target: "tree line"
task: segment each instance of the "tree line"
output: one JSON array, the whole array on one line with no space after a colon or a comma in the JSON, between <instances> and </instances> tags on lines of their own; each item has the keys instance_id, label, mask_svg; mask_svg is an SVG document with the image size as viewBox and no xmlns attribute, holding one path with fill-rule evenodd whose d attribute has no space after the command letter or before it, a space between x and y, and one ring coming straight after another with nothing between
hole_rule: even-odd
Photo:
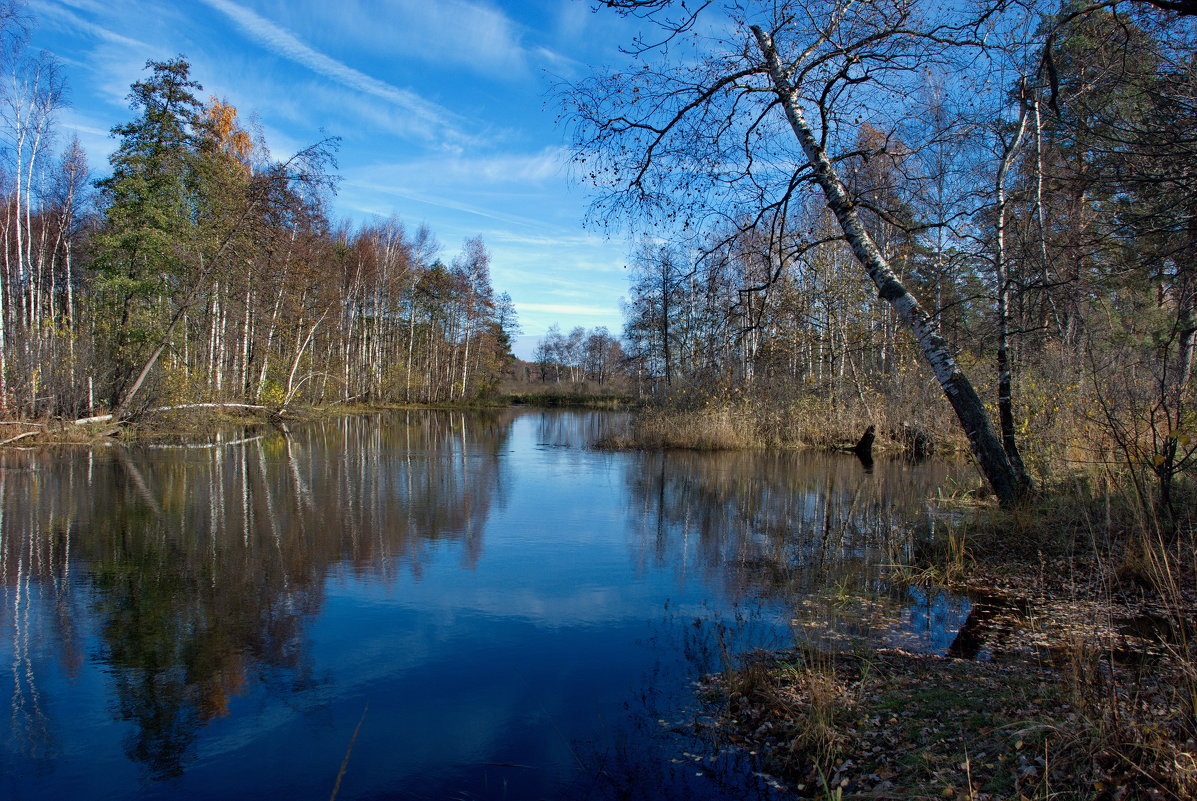
<instances>
[{"instance_id":1,"label":"tree line","mask_svg":"<svg viewBox=\"0 0 1197 801\"><path fill-rule=\"evenodd\" d=\"M624 376L627 368L626 357L621 342L604 326L597 326L591 330L577 325L567 333L562 333L559 323L553 323L537 345L533 359L538 369L540 382L581 384L588 381L601 387L616 383Z\"/></svg>"},{"instance_id":2,"label":"tree line","mask_svg":"<svg viewBox=\"0 0 1197 801\"><path fill-rule=\"evenodd\" d=\"M121 419L152 406L190 402L236 402L280 408L296 402L396 401L434 403L470 400L491 392L508 361L517 323L511 297L493 291L486 245L476 237L446 263L432 233L423 227L411 232L397 218L355 225L332 221L328 209L335 187L335 139L317 142L286 159L276 159L228 101L203 95L184 58L147 63L145 76L131 86L131 120L115 127L109 175L94 181L77 138L56 152L56 117L65 104L65 83L53 56L28 53L16 8L4 6L0 130L4 148L0 174L4 203L0 233L0 417L81 417L107 411Z\"/></svg>"},{"instance_id":3,"label":"tree line","mask_svg":"<svg viewBox=\"0 0 1197 801\"><path fill-rule=\"evenodd\" d=\"M663 394L697 386L765 398L796 398L828 409L904 407L925 403L928 377L947 403L996 494L1011 503L1054 468L1112 459L1139 466L1163 509L1171 507L1174 479L1192 469L1197 441L1193 382L1197 171L1197 39L1186 8L1142 2L980 3L948 8L904 0L679 5L661 0L609 0L602 4L655 25L656 34L633 42L630 68L601 72L564 88L576 165L599 192L592 213L600 222L646 229L645 243L634 255L625 337L631 354L654 376Z\"/></svg>"}]
</instances>

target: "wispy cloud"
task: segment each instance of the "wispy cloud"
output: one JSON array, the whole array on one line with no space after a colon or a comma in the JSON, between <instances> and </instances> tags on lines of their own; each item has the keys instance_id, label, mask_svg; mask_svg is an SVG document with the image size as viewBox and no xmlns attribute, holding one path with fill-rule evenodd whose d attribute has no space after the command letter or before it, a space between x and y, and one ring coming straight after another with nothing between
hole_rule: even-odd
<instances>
[{"instance_id":1,"label":"wispy cloud","mask_svg":"<svg viewBox=\"0 0 1197 801\"><path fill-rule=\"evenodd\" d=\"M555 69L569 68L571 70L580 70L586 68L586 65L580 60L564 55L545 47L537 47L534 51L542 60Z\"/></svg>"},{"instance_id":2,"label":"wispy cloud","mask_svg":"<svg viewBox=\"0 0 1197 801\"><path fill-rule=\"evenodd\" d=\"M395 105L416 117L422 124L422 134L428 138L450 138L463 141L466 137L459 131L457 118L446 109L423 99L414 92L394 86L364 73L314 49L297 38L293 33L250 10L227 0L202 0L205 4L228 17L247 35L274 53L348 88L377 98Z\"/></svg>"},{"instance_id":3,"label":"wispy cloud","mask_svg":"<svg viewBox=\"0 0 1197 801\"><path fill-rule=\"evenodd\" d=\"M515 71L521 73L527 69L526 54L520 40L520 31L504 13L487 5L459 0L439 0L435 3L424 0L408 0L400 4L403 10L401 16L408 35L403 37L407 47L423 51L423 55L443 64L446 58L475 69Z\"/></svg>"},{"instance_id":4,"label":"wispy cloud","mask_svg":"<svg viewBox=\"0 0 1197 801\"><path fill-rule=\"evenodd\" d=\"M61 5L39 1L32 2L31 7L42 20L47 19L62 23L75 32L81 32L94 38L129 48L135 49L140 52L148 52L154 49L149 44L114 32L84 19Z\"/></svg>"},{"instance_id":5,"label":"wispy cloud","mask_svg":"<svg viewBox=\"0 0 1197 801\"><path fill-rule=\"evenodd\" d=\"M601 246L605 243L604 238L584 233L556 236L545 234L525 235L506 230L492 232L494 240L516 245L526 245L541 248L565 248Z\"/></svg>"},{"instance_id":6,"label":"wispy cloud","mask_svg":"<svg viewBox=\"0 0 1197 801\"><path fill-rule=\"evenodd\" d=\"M498 222L532 227L540 224L538 220L491 209L450 198L420 191L388 185L356 181L346 181L343 187L378 193L391 197L404 199L439 208L462 212Z\"/></svg>"},{"instance_id":7,"label":"wispy cloud","mask_svg":"<svg viewBox=\"0 0 1197 801\"><path fill-rule=\"evenodd\" d=\"M374 164L349 176L350 180L359 175L363 178L368 175L370 183L388 183L401 186L422 185L448 186L453 185L471 189L478 189L484 186L499 187L509 194L513 186L523 191L563 178L566 153L561 147L550 147L531 153L505 153L475 156L445 155L397 163Z\"/></svg>"},{"instance_id":8,"label":"wispy cloud","mask_svg":"<svg viewBox=\"0 0 1197 801\"><path fill-rule=\"evenodd\" d=\"M68 122L63 124L67 129L86 134L98 136L108 136L109 132L103 129L79 124L73 124Z\"/></svg>"},{"instance_id":9,"label":"wispy cloud","mask_svg":"<svg viewBox=\"0 0 1197 801\"><path fill-rule=\"evenodd\" d=\"M58 142L63 143L76 136L93 163L93 168L103 163L115 148L116 144L109 131L102 127L102 123L81 114L75 109L68 108L62 112L60 122L61 134Z\"/></svg>"},{"instance_id":10,"label":"wispy cloud","mask_svg":"<svg viewBox=\"0 0 1197 801\"><path fill-rule=\"evenodd\" d=\"M533 76L535 63L559 58L541 46L525 43L537 34L514 20L495 3L460 0L340 0L334 5L323 0L289 0L290 13L304 13L309 20L340 41L351 41L364 52L434 65L438 71L460 70L476 74L488 80L519 81Z\"/></svg>"},{"instance_id":11,"label":"wispy cloud","mask_svg":"<svg viewBox=\"0 0 1197 801\"><path fill-rule=\"evenodd\" d=\"M618 316L619 312L618 308L565 304L523 303L518 303L518 309L524 310L574 316L607 317L614 315Z\"/></svg>"}]
</instances>

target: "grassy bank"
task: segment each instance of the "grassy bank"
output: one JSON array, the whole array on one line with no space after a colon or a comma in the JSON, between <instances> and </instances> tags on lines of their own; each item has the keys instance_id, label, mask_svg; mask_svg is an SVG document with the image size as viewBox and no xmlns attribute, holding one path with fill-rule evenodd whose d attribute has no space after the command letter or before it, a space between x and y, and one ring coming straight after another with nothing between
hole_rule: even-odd
<instances>
[{"instance_id":1,"label":"grassy bank","mask_svg":"<svg viewBox=\"0 0 1197 801\"><path fill-rule=\"evenodd\" d=\"M638 410L629 434L599 444L611 448L668 448L710 450L817 448L822 449L846 448L854 445L868 426L876 426L875 450L896 452L916 450L956 453L965 450L967 445L955 426L941 418L914 419L902 416L872 413L862 406L834 408L810 400L798 401L760 399L731 401L705 399L644 406Z\"/></svg>"},{"instance_id":2,"label":"grassy bank","mask_svg":"<svg viewBox=\"0 0 1197 801\"><path fill-rule=\"evenodd\" d=\"M601 410L619 410L629 408L634 401L628 396L612 394L594 394L563 391L565 392L514 392L501 397L500 402L504 405L521 405L554 408L581 408Z\"/></svg>"},{"instance_id":3,"label":"grassy bank","mask_svg":"<svg viewBox=\"0 0 1197 801\"><path fill-rule=\"evenodd\" d=\"M1047 502L1010 513L978 508L944 529L922 550L923 562L905 567L905 579L937 582L978 598L961 633L982 643L988 661L887 650L821 650L809 645L787 653L758 654L712 678L707 688L718 712L710 724L717 743L756 752L766 770L802 798L1091 799L1187 799L1197 797L1197 527L1197 503L1163 535L1129 497L1089 495Z\"/></svg>"}]
</instances>

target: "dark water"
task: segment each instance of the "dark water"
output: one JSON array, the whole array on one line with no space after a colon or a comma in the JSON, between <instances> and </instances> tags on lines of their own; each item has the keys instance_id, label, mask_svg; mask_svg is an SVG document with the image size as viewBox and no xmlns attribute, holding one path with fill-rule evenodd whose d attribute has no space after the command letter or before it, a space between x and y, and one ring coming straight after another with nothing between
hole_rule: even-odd
<instances>
[{"instance_id":1,"label":"dark water","mask_svg":"<svg viewBox=\"0 0 1197 801\"><path fill-rule=\"evenodd\" d=\"M771 792L746 760L698 761L703 744L689 722L700 709L692 682L744 649L791 645L795 637L856 638L943 650L968 610L965 602L887 589L885 566L909 557L908 520L950 475L947 466L880 463L868 474L852 456L785 454L603 453L585 447L621 416L578 412L505 411L486 414L406 413L346 419L300 428L292 438L228 436L218 447L176 447L0 454L0 694L9 711L0 725L0 799L329 798L345 763L338 799L769 798Z\"/></svg>"}]
</instances>

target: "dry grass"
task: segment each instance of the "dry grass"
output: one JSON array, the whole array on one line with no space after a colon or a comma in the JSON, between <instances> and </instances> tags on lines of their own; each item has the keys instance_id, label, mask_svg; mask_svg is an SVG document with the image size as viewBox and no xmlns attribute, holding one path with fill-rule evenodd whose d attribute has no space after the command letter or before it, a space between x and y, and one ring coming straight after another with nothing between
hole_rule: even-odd
<instances>
[{"instance_id":1,"label":"dry grass","mask_svg":"<svg viewBox=\"0 0 1197 801\"><path fill-rule=\"evenodd\" d=\"M1102 680L1102 694L1078 682L1074 665L956 660L889 649L870 654L843 654L821 657L823 665L812 668L805 657L757 655L730 679L720 678L713 689L720 694L724 712L711 725L718 739L760 754L765 769L801 798L845 797L906 799L948 798L960 801L996 801L1000 799L1190 799L1196 790L1193 740L1177 740L1182 715L1168 705L1165 681L1132 693L1125 672L1112 680L1125 683L1119 694L1109 694L1110 676ZM1102 695L1110 700L1094 705Z\"/></svg>"},{"instance_id":2,"label":"dry grass","mask_svg":"<svg viewBox=\"0 0 1197 801\"><path fill-rule=\"evenodd\" d=\"M806 783L820 783L820 777L831 777L850 741L848 732L857 704L854 683L845 679L841 666L833 656L811 649L805 649L781 656L762 652L750 655L738 668L726 670L710 688L724 699L726 711L719 725L726 727L732 741L760 746L768 752L770 768L788 780L801 775Z\"/></svg>"},{"instance_id":3,"label":"dry grass","mask_svg":"<svg viewBox=\"0 0 1197 801\"><path fill-rule=\"evenodd\" d=\"M955 798L964 801L1003 799L1087 799L1115 801L1197 798L1197 520L1197 505L1185 504L1191 515L1165 530L1131 493L1117 494L1101 483L1077 482L1073 488L1016 510L994 510L975 505L954 507L955 522L940 527L938 547L924 552L929 564L911 567L907 574L950 584L956 589L983 595L988 606L1001 599L1005 612L972 623L994 661L980 662L892 651L813 656L808 652L755 657L732 676L720 677L724 712L715 727L724 738L763 755L767 769L804 797Z\"/></svg>"},{"instance_id":4,"label":"dry grass","mask_svg":"<svg viewBox=\"0 0 1197 801\"><path fill-rule=\"evenodd\" d=\"M630 434L599 444L611 448L670 448L704 450L788 449L792 448L841 449L853 446L868 426L874 425L878 433L874 448L879 451L900 451L911 446L910 435L917 431L941 453L961 453L966 443L951 418L925 411L914 417L895 410L860 403L832 404L813 397L783 397L723 398L680 393L661 404L647 406L639 410Z\"/></svg>"},{"instance_id":5,"label":"dry grass","mask_svg":"<svg viewBox=\"0 0 1197 801\"><path fill-rule=\"evenodd\" d=\"M697 409L680 411L658 407L647 408L641 411L634 422L632 436L636 446L648 448L682 448L698 450L725 450L765 448L766 442L759 432L758 420L749 407L742 405L708 405Z\"/></svg>"}]
</instances>

